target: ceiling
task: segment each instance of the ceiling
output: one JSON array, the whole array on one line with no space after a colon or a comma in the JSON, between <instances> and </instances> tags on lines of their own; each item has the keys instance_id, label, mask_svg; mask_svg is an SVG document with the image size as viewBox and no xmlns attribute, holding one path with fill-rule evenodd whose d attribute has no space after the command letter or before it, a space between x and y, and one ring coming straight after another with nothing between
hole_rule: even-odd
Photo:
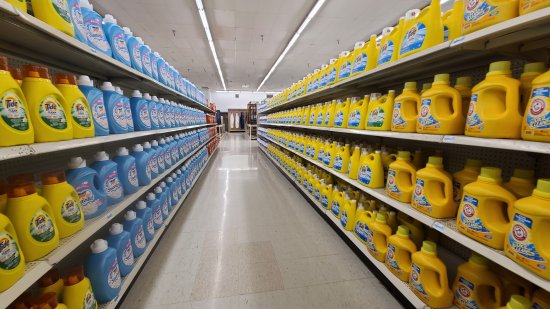
<instances>
[{"instance_id":1,"label":"ceiling","mask_svg":"<svg viewBox=\"0 0 550 309\"><path fill-rule=\"evenodd\" d=\"M265 76L316 2L311 0L203 0L207 17L225 81L228 90L238 90L255 91ZM307 27L293 47L260 91L279 91L338 55L340 51L352 49L356 41L368 39L371 33L380 33L382 28L396 23L407 10L425 6L430 0L328 0ZM198 12L195 0L91 0L97 11L114 15L120 25L130 27L136 36L141 36L152 49L159 52L166 60L200 88L206 87L212 90L223 90Z\"/></svg>"}]
</instances>

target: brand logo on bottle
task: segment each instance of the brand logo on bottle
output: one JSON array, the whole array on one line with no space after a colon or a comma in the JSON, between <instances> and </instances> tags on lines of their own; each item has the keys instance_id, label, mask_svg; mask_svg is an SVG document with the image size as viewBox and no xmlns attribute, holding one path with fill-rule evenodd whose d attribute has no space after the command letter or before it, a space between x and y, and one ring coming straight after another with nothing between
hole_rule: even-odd
<instances>
[{"instance_id":1,"label":"brand logo on bottle","mask_svg":"<svg viewBox=\"0 0 550 309\"><path fill-rule=\"evenodd\" d=\"M80 34L81 36L86 37L86 30L80 6L79 1L75 1L71 9L71 17L74 25L76 25L76 29Z\"/></svg>"},{"instance_id":2,"label":"brand logo on bottle","mask_svg":"<svg viewBox=\"0 0 550 309\"><path fill-rule=\"evenodd\" d=\"M20 98L12 91L7 91L0 99L0 115L5 124L14 129L20 131L25 131L29 129L29 121L27 117L27 113L24 107Z\"/></svg>"},{"instance_id":3,"label":"brand logo on bottle","mask_svg":"<svg viewBox=\"0 0 550 309\"><path fill-rule=\"evenodd\" d=\"M0 233L0 269L5 270L11 270L15 268L19 265L21 261L21 257L19 254L19 249L17 244L9 233Z\"/></svg>"},{"instance_id":4,"label":"brand logo on bottle","mask_svg":"<svg viewBox=\"0 0 550 309\"><path fill-rule=\"evenodd\" d=\"M54 97L48 96L43 99L40 105L39 110L39 114L44 123L52 128L56 129L63 130L67 128L67 121L66 117L65 112L62 107L60 102Z\"/></svg>"},{"instance_id":5,"label":"brand logo on bottle","mask_svg":"<svg viewBox=\"0 0 550 309\"><path fill-rule=\"evenodd\" d=\"M117 259L116 257L112 265L110 266L107 281L109 287L113 289L117 289L120 287L121 283L121 277Z\"/></svg>"},{"instance_id":6,"label":"brand logo on bottle","mask_svg":"<svg viewBox=\"0 0 550 309\"><path fill-rule=\"evenodd\" d=\"M121 32L116 34L113 40L114 49L123 60L127 62L130 62L130 55L127 47L125 38L124 33Z\"/></svg>"},{"instance_id":7,"label":"brand logo on bottle","mask_svg":"<svg viewBox=\"0 0 550 309\"><path fill-rule=\"evenodd\" d=\"M80 99L78 99L73 102L71 112L72 117L75 123L83 127L88 128L91 126L91 121L89 112L87 107L84 102Z\"/></svg>"},{"instance_id":8,"label":"brand logo on bottle","mask_svg":"<svg viewBox=\"0 0 550 309\"><path fill-rule=\"evenodd\" d=\"M81 213L81 205L77 202L73 196L68 196L63 203L61 207L61 215L64 220L68 223L76 223L80 221L82 216Z\"/></svg>"},{"instance_id":9,"label":"brand logo on bottle","mask_svg":"<svg viewBox=\"0 0 550 309\"><path fill-rule=\"evenodd\" d=\"M39 211L35 213L35 214L31 220L30 227L30 233L33 238L34 239L39 242L48 242L53 239L55 235L55 231L53 223L49 215L40 209Z\"/></svg>"}]
</instances>

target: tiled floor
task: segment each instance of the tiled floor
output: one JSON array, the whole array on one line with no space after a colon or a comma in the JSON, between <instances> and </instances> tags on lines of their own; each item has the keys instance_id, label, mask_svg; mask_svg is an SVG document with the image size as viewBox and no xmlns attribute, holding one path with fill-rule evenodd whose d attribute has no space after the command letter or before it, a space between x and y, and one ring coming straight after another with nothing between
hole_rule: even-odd
<instances>
[{"instance_id":1,"label":"tiled floor","mask_svg":"<svg viewBox=\"0 0 550 309\"><path fill-rule=\"evenodd\" d=\"M195 187L148 262L123 303L122 308L332 308L382 308L389 309L401 307L343 241L257 148L257 143L248 141L243 134L234 134L226 136L216 157Z\"/></svg>"}]
</instances>

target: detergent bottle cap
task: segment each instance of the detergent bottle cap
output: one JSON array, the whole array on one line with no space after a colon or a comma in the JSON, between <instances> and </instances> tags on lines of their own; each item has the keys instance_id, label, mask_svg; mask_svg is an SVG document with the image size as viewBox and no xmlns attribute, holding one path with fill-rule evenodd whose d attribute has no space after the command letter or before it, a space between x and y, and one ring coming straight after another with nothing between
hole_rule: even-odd
<instances>
[{"instance_id":1,"label":"detergent bottle cap","mask_svg":"<svg viewBox=\"0 0 550 309\"><path fill-rule=\"evenodd\" d=\"M442 73L444 74L438 74L434 76L434 80L433 84L435 85L439 85L444 84L449 85L450 83L450 74L446 73Z\"/></svg>"},{"instance_id":2,"label":"detergent bottle cap","mask_svg":"<svg viewBox=\"0 0 550 309\"><path fill-rule=\"evenodd\" d=\"M36 187L34 181L33 174L21 174L19 175L11 176L7 178L8 186L7 194L9 198L15 198L22 197L36 193Z\"/></svg>"},{"instance_id":3,"label":"detergent bottle cap","mask_svg":"<svg viewBox=\"0 0 550 309\"><path fill-rule=\"evenodd\" d=\"M128 35L133 35L133 33L130 28L126 27L124 27L122 28L125 34Z\"/></svg>"},{"instance_id":4,"label":"detergent bottle cap","mask_svg":"<svg viewBox=\"0 0 550 309\"><path fill-rule=\"evenodd\" d=\"M41 174L41 179L42 185L53 185L65 182L66 180L65 172L61 170L57 170L59 171L52 171Z\"/></svg>"},{"instance_id":5,"label":"detergent bottle cap","mask_svg":"<svg viewBox=\"0 0 550 309\"><path fill-rule=\"evenodd\" d=\"M537 185L533 192L533 196L534 195L545 198L550 199L550 179L540 179L537 181Z\"/></svg>"},{"instance_id":6,"label":"detergent bottle cap","mask_svg":"<svg viewBox=\"0 0 550 309\"><path fill-rule=\"evenodd\" d=\"M24 65L23 68L23 72L25 77L36 78L42 78L40 73L39 66L31 65Z\"/></svg>"},{"instance_id":7,"label":"detergent bottle cap","mask_svg":"<svg viewBox=\"0 0 550 309\"><path fill-rule=\"evenodd\" d=\"M124 94L122 89L118 86L115 87L115 92L116 92L121 95L122 95Z\"/></svg>"},{"instance_id":8,"label":"detergent bottle cap","mask_svg":"<svg viewBox=\"0 0 550 309\"><path fill-rule=\"evenodd\" d=\"M484 257L474 252L473 251L468 261L471 263L478 265L478 266L487 267L489 266L489 260Z\"/></svg>"},{"instance_id":9,"label":"detergent bottle cap","mask_svg":"<svg viewBox=\"0 0 550 309\"><path fill-rule=\"evenodd\" d=\"M148 193L146 196L146 200L148 201L152 201L156 199L156 197L154 193ZM157 193L161 193L162 191L161 189L161 192L155 192L157 191L155 188L154 192Z\"/></svg>"},{"instance_id":10,"label":"detergent bottle cap","mask_svg":"<svg viewBox=\"0 0 550 309\"><path fill-rule=\"evenodd\" d=\"M169 185L170 184L173 182L173 179L170 175L169 177L167 177L166 181Z\"/></svg>"},{"instance_id":11,"label":"detergent bottle cap","mask_svg":"<svg viewBox=\"0 0 550 309\"><path fill-rule=\"evenodd\" d=\"M437 246L435 242L427 240L424 240L422 246L421 251L427 253L427 254L436 255L437 253Z\"/></svg>"},{"instance_id":12,"label":"detergent bottle cap","mask_svg":"<svg viewBox=\"0 0 550 309\"><path fill-rule=\"evenodd\" d=\"M119 223L116 223L112 224L109 230L110 235L117 235L123 232L123 225Z\"/></svg>"},{"instance_id":13,"label":"detergent bottle cap","mask_svg":"<svg viewBox=\"0 0 550 309\"><path fill-rule=\"evenodd\" d=\"M128 156L129 154L128 149L125 147L119 147L117 150L117 156Z\"/></svg>"},{"instance_id":14,"label":"detergent bottle cap","mask_svg":"<svg viewBox=\"0 0 550 309\"><path fill-rule=\"evenodd\" d=\"M380 223L386 223L386 218L382 213L378 213L376 217L376 221Z\"/></svg>"},{"instance_id":15,"label":"detergent bottle cap","mask_svg":"<svg viewBox=\"0 0 550 309\"><path fill-rule=\"evenodd\" d=\"M144 150L144 146L141 145L141 144L137 144L133 146L132 151L135 152L143 152ZM150 144L149 147L150 149Z\"/></svg>"},{"instance_id":16,"label":"detergent bottle cap","mask_svg":"<svg viewBox=\"0 0 550 309\"><path fill-rule=\"evenodd\" d=\"M166 140L163 138L162 137L159 143L161 145L165 145L166 144Z\"/></svg>"},{"instance_id":17,"label":"detergent bottle cap","mask_svg":"<svg viewBox=\"0 0 550 309\"><path fill-rule=\"evenodd\" d=\"M456 81L456 85L466 86L467 87L471 87L472 85L472 78L469 76L461 76L463 77L458 77Z\"/></svg>"},{"instance_id":18,"label":"detergent bottle cap","mask_svg":"<svg viewBox=\"0 0 550 309\"><path fill-rule=\"evenodd\" d=\"M398 151L398 154L397 159L400 160L410 161L411 159L411 153L408 151Z\"/></svg>"},{"instance_id":19,"label":"detergent bottle cap","mask_svg":"<svg viewBox=\"0 0 550 309\"><path fill-rule=\"evenodd\" d=\"M515 168L513 171L513 178L518 178L532 181L534 178L535 173L534 170L524 169L519 168Z\"/></svg>"},{"instance_id":20,"label":"detergent bottle cap","mask_svg":"<svg viewBox=\"0 0 550 309\"><path fill-rule=\"evenodd\" d=\"M94 241L90 247L93 254L98 254L103 252L107 250L108 248L108 243L106 240L102 239L98 239Z\"/></svg>"},{"instance_id":21,"label":"detergent bottle cap","mask_svg":"<svg viewBox=\"0 0 550 309\"><path fill-rule=\"evenodd\" d=\"M152 53L155 54L153 55L159 58L161 58L160 54L157 52Z\"/></svg>"},{"instance_id":22,"label":"detergent bottle cap","mask_svg":"<svg viewBox=\"0 0 550 309\"><path fill-rule=\"evenodd\" d=\"M117 25L117 21L114 17L113 15L109 14L105 14L105 17L104 15L103 20L104 24L112 23L113 24Z\"/></svg>"},{"instance_id":23,"label":"detergent bottle cap","mask_svg":"<svg viewBox=\"0 0 550 309\"><path fill-rule=\"evenodd\" d=\"M356 42L354 46L354 50L357 50L363 48L365 46L365 42L363 41L359 41L357 42Z\"/></svg>"},{"instance_id":24,"label":"detergent bottle cap","mask_svg":"<svg viewBox=\"0 0 550 309\"><path fill-rule=\"evenodd\" d=\"M511 70L510 69L511 65L511 61L497 61L499 62L494 62L490 64L489 71L486 75L501 74L511 74Z\"/></svg>"},{"instance_id":25,"label":"detergent bottle cap","mask_svg":"<svg viewBox=\"0 0 550 309\"><path fill-rule=\"evenodd\" d=\"M59 281L60 277L59 272L56 268L53 268L49 271L38 280L38 286L41 288L45 288L50 286L54 284Z\"/></svg>"},{"instance_id":26,"label":"detergent bottle cap","mask_svg":"<svg viewBox=\"0 0 550 309\"><path fill-rule=\"evenodd\" d=\"M159 102L159 98L158 100L157 96L152 96L152 101L157 102Z\"/></svg>"},{"instance_id":27,"label":"detergent bottle cap","mask_svg":"<svg viewBox=\"0 0 550 309\"><path fill-rule=\"evenodd\" d=\"M532 63L528 63L524 65L523 73L543 73L545 70L545 66L543 62L536 62Z\"/></svg>"},{"instance_id":28,"label":"detergent bottle cap","mask_svg":"<svg viewBox=\"0 0 550 309\"><path fill-rule=\"evenodd\" d=\"M408 238L410 234L410 229L405 225L399 225L396 234L402 237L406 237Z\"/></svg>"},{"instance_id":29,"label":"detergent bottle cap","mask_svg":"<svg viewBox=\"0 0 550 309\"><path fill-rule=\"evenodd\" d=\"M136 219L137 217L136 212L131 210L125 213L124 217L126 221L132 221Z\"/></svg>"},{"instance_id":30,"label":"detergent bottle cap","mask_svg":"<svg viewBox=\"0 0 550 309\"><path fill-rule=\"evenodd\" d=\"M0 70L4 71L8 71L8 61L7 57L1 56L0 57Z\"/></svg>"},{"instance_id":31,"label":"detergent bottle cap","mask_svg":"<svg viewBox=\"0 0 550 309\"><path fill-rule=\"evenodd\" d=\"M387 27L383 28L382 32L382 36L386 36L390 34L393 31L394 27Z\"/></svg>"},{"instance_id":32,"label":"detergent bottle cap","mask_svg":"<svg viewBox=\"0 0 550 309\"><path fill-rule=\"evenodd\" d=\"M422 91L425 91L431 88L432 87L432 83L423 83L422 87Z\"/></svg>"},{"instance_id":33,"label":"detergent bottle cap","mask_svg":"<svg viewBox=\"0 0 550 309\"><path fill-rule=\"evenodd\" d=\"M142 200L141 200L137 202L136 205L136 209L141 210L146 208L146 202Z\"/></svg>"},{"instance_id":34,"label":"detergent bottle cap","mask_svg":"<svg viewBox=\"0 0 550 309\"><path fill-rule=\"evenodd\" d=\"M335 58L331 58L333 59L330 59L329 63L332 64L336 63L337 59Z\"/></svg>"},{"instance_id":35,"label":"detergent bottle cap","mask_svg":"<svg viewBox=\"0 0 550 309\"><path fill-rule=\"evenodd\" d=\"M443 158L439 156L429 156L427 166L438 167L443 167Z\"/></svg>"},{"instance_id":36,"label":"detergent bottle cap","mask_svg":"<svg viewBox=\"0 0 550 309\"><path fill-rule=\"evenodd\" d=\"M81 157L71 157L68 164L69 169L74 169L86 167L86 160L85 160Z\"/></svg>"},{"instance_id":37,"label":"detergent bottle cap","mask_svg":"<svg viewBox=\"0 0 550 309\"><path fill-rule=\"evenodd\" d=\"M154 193L159 194L163 192L162 188L158 186L154 189Z\"/></svg>"},{"instance_id":38,"label":"detergent bottle cap","mask_svg":"<svg viewBox=\"0 0 550 309\"><path fill-rule=\"evenodd\" d=\"M101 86L101 90L106 91L113 91L114 93L115 89L111 82L104 82Z\"/></svg>"},{"instance_id":39,"label":"detergent bottle cap","mask_svg":"<svg viewBox=\"0 0 550 309\"><path fill-rule=\"evenodd\" d=\"M33 309L49 309L58 308L58 303L57 296L56 292L48 292L39 296L39 298L34 300L30 308Z\"/></svg>"},{"instance_id":40,"label":"detergent bottle cap","mask_svg":"<svg viewBox=\"0 0 550 309\"><path fill-rule=\"evenodd\" d=\"M92 86L93 88L93 82L90 78L89 76L85 75L80 75L78 79L77 85L88 86Z\"/></svg>"},{"instance_id":41,"label":"detergent bottle cap","mask_svg":"<svg viewBox=\"0 0 550 309\"><path fill-rule=\"evenodd\" d=\"M104 161L109 160L109 155L104 151L99 151L101 152L97 152L94 156L95 161Z\"/></svg>"},{"instance_id":42,"label":"detergent bottle cap","mask_svg":"<svg viewBox=\"0 0 550 309\"><path fill-rule=\"evenodd\" d=\"M473 169L477 171L480 171L482 165L482 161L477 159L467 159L465 166L467 168Z\"/></svg>"},{"instance_id":43,"label":"detergent bottle cap","mask_svg":"<svg viewBox=\"0 0 550 309\"><path fill-rule=\"evenodd\" d=\"M136 37L136 39L139 43L139 44L143 45L144 43L143 39L140 37Z\"/></svg>"},{"instance_id":44,"label":"detergent bottle cap","mask_svg":"<svg viewBox=\"0 0 550 309\"><path fill-rule=\"evenodd\" d=\"M501 176L502 172L500 168L494 167L482 167L481 169L481 173L478 177L479 180L494 182L501 182Z\"/></svg>"},{"instance_id":45,"label":"detergent bottle cap","mask_svg":"<svg viewBox=\"0 0 550 309\"><path fill-rule=\"evenodd\" d=\"M531 302L526 297L519 295L512 295L506 306L507 309L520 309L531 308Z\"/></svg>"},{"instance_id":46,"label":"detergent bottle cap","mask_svg":"<svg viewBox=\"0 0 550 309\"><path fill-rule=\"evenodd\" d=\"M408 11L407 11L405 15L405 20L410 20L415 18L419 15L421 11L418 9L412 9Z\"/></svg>"},{"instance_id":47,"label":"detergent bottle cap","mask_svg":"<svg viewBox=\"0 0 550 309\"><path fill-rule=\"evenodd\" d=\"M61 73L56 73L54 76L55 85L56 84L67 84L76 85L76 78L75 76L71 74Z\"/></svg>"},{"instance_id":48,"label":"detergent bottle cap","mask_svg":"<svg viewBox=\"0 0 550 309\"><path fill-rule=\"evenodd\" d=\"M153 140L152 142L151 140L151 145L152 147L156 147L160 145L159 144L157 140Z\"/></svg>"},{"instance_id":49,"label":"detergent bottle cap","mask_svg":"<svg viewBox=\"0 0 550 309\"><path fill-rule=\"evenodd\" d=\"M165 104L166 102L167 101L163 98L161 98L160 97L159 102Z\"/></svg>"},{"instance_id":50,"label":"detergent bottle cap","mask_svg":"<svg viewBox=\"0 0 550 309\"><path fill-rule=\"evenodd\" d=\"M144 93L143 96L143 98L147 100L151 100L152 99L149 93Z\"/></svg>"},{"instance_id":51,"label":"detergent bottle cap","mask_svg":"<svg viewBox=\"0 0 550 309\"><path fill-rule=\"evenodd\" d=\"M84 268L82 265L73 268L70 270L68 275L63 278L64 284L65 287L72 286L77 284L83 280L84 280L85 276L84 275Z\"/></svg>"},{"instance_id":52,"label":"detergent bottle cap","mask_svg":"<svg viewBox=\"0 0 550 309\"><path fill-rule=\"evenodd\" d=\"M132 95L131 94L132 98L136 97L138 98L142 98L142 95L140 91L138 90L133 90Z\"/></svg>"},{"instance_id":53,"label":"detergent bottle cap","mask_svg":"<svg viewBox=\"0 0 550 309\"><path fill-rule=\"evenodd\" d=\"M13 67L9 67L9 71L13 79L18 80L23 80L23 74L20 68ZM2 65L0 61L0 70L3 70Z\"/></svg>"},{"instance_id":54,"label":"detergent bottle cap","mask_svg":"<svg viewBox=\"0 0 550 309\"><path fill-rule=\"evenodd\" d=\"M417 89L417 83L415 82L406 82L404 86L404 90L412 90L416 91Z\"/></svg>"},{"instance_id":55,"label":"detergent bottle cap","mask_svg":"<svg viewBox=\"0 0 550 309\"><path fill-rule=\"evenodd\" d=\"M338 55L341 57L346 57L350 55L350 52L348 51L343 51Z\"/></svg>"},{"instance_id":56,"label":"detergent bottle cap","mask_svg":"<svg viewBox=\"0 0 550 309\"><path fill-rule=\"evenodd\" d=\"M175 172L174 172L169 176L172 177L173 180L176 179L177 176Z\"/></svg>"},{"instance_id":57,"label":"detergent bottle cap","mask_svg":"<svg viewBox=\"0 0 550 309\"><path fill-rule=\"evenodd\" d=\"M90 0L80 0L79 3L80 3L80 7L82 8L86 8L92 10L93 10L93 5L88 1Z\"/></svg>"}]
</instances>

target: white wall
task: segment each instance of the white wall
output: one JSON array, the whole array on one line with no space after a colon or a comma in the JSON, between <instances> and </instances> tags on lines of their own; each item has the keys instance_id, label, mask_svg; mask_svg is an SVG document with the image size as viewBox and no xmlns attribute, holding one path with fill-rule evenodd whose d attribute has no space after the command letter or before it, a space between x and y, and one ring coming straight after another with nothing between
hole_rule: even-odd
<instances>
[{"instance_id":1,"label":"white wall","mask_svg":"<svg viewBox=\"0 0 550 309\"><path fill-rule=\"evenodd\" d=\"M266 94L260 93L239 93L239 99L235 98L235 93L231 93L219 92L212 91L210 94L210 101L214 102L217 106L217 109L223 112L227 112L228 109L246 109L248 103L252 101L256 101L260 102L266 98Z\"/></svg>"}]
</instances>

